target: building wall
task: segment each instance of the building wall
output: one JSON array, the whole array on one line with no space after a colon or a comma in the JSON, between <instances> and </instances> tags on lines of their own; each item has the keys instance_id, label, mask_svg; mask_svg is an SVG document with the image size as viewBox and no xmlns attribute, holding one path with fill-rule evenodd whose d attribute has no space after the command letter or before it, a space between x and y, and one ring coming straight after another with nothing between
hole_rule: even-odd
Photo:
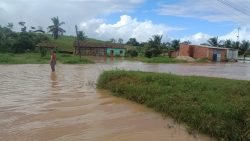
<instances>
[{"instance_id":1,"label":"building wall","mask_svg":"<svg viewBox=\"0 0 250 141\"><path fill-rule=\"evenodd\" d=\"M125 56L125 54L126 50L123 48L107 48L107 56L123 56L121 57Z\"/></svg>"},{"instance_id":2,"label":"building wall","mask_svg":"<svg viewBox=\"0 0 250 141\"><path fill-rule=\"evenodd\" d=\"M190 46L187 44L181 43L180 46L179 52L179 56L190 56L190 53L189 55L190 51Z\"/></svg>"},{"instance_id":3,"label":"building wall","mask_svg":"<svg viewBox=\"0 0 250 141\"><path fill-rule=\"evenodd\" d=\"M238 50L230 49L228 49L227 52L227 59L230 60L237 60L238 56Z\"/></svg>"},{"instance_id":4,"label":"building wall","mask_svg":"<svg viewBox=\"0 0 250 141\"><path fill-rule=\"evenodd\" d=\"M196 59L203 58L209 58L209 49L204 47L201 47L196 45L192 45L192 49L191 47L193 53L194 54L190 56L194 58Z\"/></svg>"},{"instance_id":5,"label":"building wall","mask_svg":"<svg viewBox=\"0 0 250 141\"><path fill-rule=\"evenodd\" d=\"M180 44L180 48L178 57L179 56L188 56L192 57L196 59L207 58L210 60L214 60L213 59L215 53L217 56L220 56L220 60L222 61L226 61L227 49L222 49L206 47L198 45L192 45L184 44ZM173 53L173 57L175 55L177 55ZM172 54L171 55L172 57Z\"/></svg>"},{"instance_id":6,"label":"building wall","mask_svg":"<svg viewBox=\"0 0 250 141\"><path fill-rule=\"evenodd\" d=\"M213 60L213 55L216 54L220 54L221 57L219 58L221 58L220 61L226 61L227 50L225 49L219 49L209 48L209 59L212 60Z\"/></svg>"},{"instance_id":7,"label":"building wall","mask_svg":"<svg viewBox=\"0 0 250 141\"><path fill-rule=\"evenodd\" d=\"M179 56L179 51L174 51L170 52L170 57L174 57L174 58L178 56Z\"/></svg>"}]
</instances>

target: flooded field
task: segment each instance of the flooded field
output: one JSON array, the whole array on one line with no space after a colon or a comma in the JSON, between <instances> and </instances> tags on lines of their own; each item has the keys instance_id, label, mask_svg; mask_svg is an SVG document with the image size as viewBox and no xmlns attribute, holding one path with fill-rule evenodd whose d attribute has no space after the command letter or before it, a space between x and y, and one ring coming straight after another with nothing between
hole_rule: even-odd
<instances>
[{"instance_id":1,"label":"flooded field","mask_svg":"<svg viewBox=\"0 0 250 141\"><path fill-rule=\"evenodd\" d=\"M156 72L169 72L184 75L196 75L215 76L229 78L250 80L250 64L246 63L218 64L148 64L137 62L133 62L114 60L105 61L100 59L97 64L83 65L63 65L59 64L55 73L51 73L49 65L0 65L0 141L86 141L127 141L134 140L141 141L150 141L154 140L161 141L212 141L213 139L197 134L192 135L188 134L187 130L184 126L176 124L172 119L164 119L158 114L149 109L137 104L109 95L108 92L96 89L95 84L98 77L103 70L118 69L138 70Z\"/></svg>"}]
</instances>

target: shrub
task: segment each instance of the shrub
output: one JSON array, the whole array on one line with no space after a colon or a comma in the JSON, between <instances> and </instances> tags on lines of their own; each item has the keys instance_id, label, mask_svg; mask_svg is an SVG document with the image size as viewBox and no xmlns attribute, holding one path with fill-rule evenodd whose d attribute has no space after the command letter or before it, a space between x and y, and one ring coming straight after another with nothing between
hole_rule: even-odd
<instances>
[{"instance_id":1,"label":"shrub","mask_svg":"<svg viewBox=\"0 0 250 141\"><path fill-rule=\"evenodd\" d=\"M137 51L133 49L134 50L129 50L127 51L127 55L131 57L137 57L138 56L138 52Z\"/></svg>"}]
</instances>

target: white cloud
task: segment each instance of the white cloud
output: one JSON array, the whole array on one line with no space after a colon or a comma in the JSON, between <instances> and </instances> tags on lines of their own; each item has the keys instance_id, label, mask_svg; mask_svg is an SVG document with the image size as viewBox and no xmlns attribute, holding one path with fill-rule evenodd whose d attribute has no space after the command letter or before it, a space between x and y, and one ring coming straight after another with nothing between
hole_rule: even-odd
<instances>
[{"instance_id":1,"label":"white cloud","mask_svg":"<svg viewBox=\"0 0 250 141\"><path fill-rule=\"evenodd\" d=\"M184 37L179 40L184 41L191 41L193 45L194 44L198 44L205 43L208 39L212 37L212 36L209 35L204 33L198 32L200 33L197 33L193 35Z\"/></svg>"},{"instance_id":2,"label":"white cloud","mask_svg":"<svg viewBox=\"0 0 250 141\"><path fill-rule=\"evenodd\" d=\"M108 40L112 38L116 39L121 38L125 41L126 41L130 38L136 38L138 41L143 42L148 40L153 35L158 34L163 35L163 41L167 41L168 39L167 33L174 30L183 30L182 28L178 28L170 27L166 25L162 24L155 24L151 21L147 20L143 21L139 21L135 18L133 18L127 15L120 16L120 20L113 24L109 24L104 22L104 20L97 19L93 19L85 22L81 22L80 29L84 30L88 36L92 37L96 37L99 39Z\"/></svg>"},{"instance_id":3,"label":"white cloud","mask_svg":"<svg viewBox=\"0 0 250 141\"><path fill-rule=\"evenodd\" d=\"M216 22L226 21L235 22L239 24L245 24L249 22L250 20L250 10L248 6L250 5L250 1L248 0L226 0L228 1L220 0L185 0L181 2L176 4L166 4L162 6L158 9L158 13L162 15L167 15L183 17L189 17L207 20L209 21Z\"/></svg>"},{"instance_id":4,"label":"white cloud","mask_svg":"<svg viewBox=\"0 0 250 141\"><path fill-rule=\"evenodd\" d=\"M16 28L20 29L17 23L20 21L25 21L27 24L27 26L43 26L44 28L48 27L51 23L51 17L58 16L61 21L65 21L66 24L62 27L66 29L67 34L74 34L74 24L78 24L82 21L86 21L94 18L98 16L103 16L114 13L121 12L131 12L138 6L146 0L85 0L28 0L0 0L0 25L6 26L8 22L13 22Z\"/></svg>"},{"instance_id":5,"label":"white cloud","mask_svg":"<svg viewBox=\"0 0 250 141\"><path fill-rule=\"evenodd\" d=\"M188 41L188 40L192 42L193 44L197 44L206 43L209 38L214 37L214 36L199 32L200 33L193 34L195 35L188 36L181 38L181 41ZM241 28L240 27L239 34L239 39L240 41L245 40L250 40L250 26L245 26ZM238 28L234 29L230 32L224 35L218 37L219 40L226 40L228 39L236 41L238 40L237 35L238 37L238 29L236 29Z\"/></svg>"},{"instance_id":6,"label":"white cloud","mask_svg":"<svg viewBox=\"0 0 250 141\"><path fill-rule=\"evenodd\" d=\"M250 26L243 26L245 27L241 27L239 30L239 40L250 40L250 33L249 35L250 31ZM233 31L227 34L220 37L222 40L230 39L233 40L237 40L238 33L238 29L234 29Z\"/></svg>"}]
</instances>

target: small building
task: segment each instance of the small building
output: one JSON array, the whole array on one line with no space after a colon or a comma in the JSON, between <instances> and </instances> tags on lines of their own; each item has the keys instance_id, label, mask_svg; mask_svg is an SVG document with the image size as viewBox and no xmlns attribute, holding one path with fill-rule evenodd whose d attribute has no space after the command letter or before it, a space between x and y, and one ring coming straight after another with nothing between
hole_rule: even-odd
<instances>
[{"instance_id":1,"label":"small building","mask_svg":"<svg viewBox=\"0 0 250 141\"><path fill-rule=\"evenodd\" d=\"M189 44L181 43L178 51L171 52L170 55L171 57L184 56L188 56L193 58L198 59L206 58L212 61L220 62L221 61L233 60L237 60L238 56L238 51L237 49L233 49L217 47L208 46L200 45L193 45Z\"/></svg>"},{"instance_id":2,"label":"small building","mask_svg":"<svg viewBox=\"0 0 250 141\"><path fill-rule=\"evenodd\" d=\"M79 48L76 40L73 45L75 50L74 53L77 54L78 54L90 56L118 56L122 57L125 56L126 50L123 46L124 45L119 44L109 43L99 43L84 41L80 41L79 44Z\"/></svg>"}]
</instances>

